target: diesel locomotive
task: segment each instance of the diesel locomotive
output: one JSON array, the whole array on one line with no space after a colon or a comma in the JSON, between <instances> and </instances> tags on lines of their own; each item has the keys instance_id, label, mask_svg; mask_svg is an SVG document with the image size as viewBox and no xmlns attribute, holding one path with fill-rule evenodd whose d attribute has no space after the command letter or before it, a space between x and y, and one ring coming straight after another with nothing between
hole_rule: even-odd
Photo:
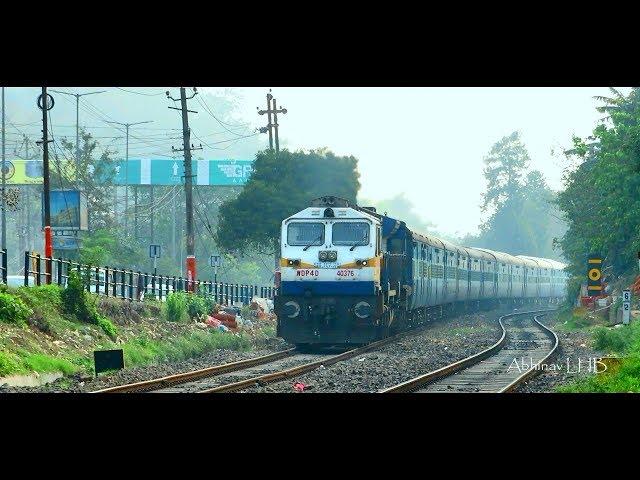
<instances>
[{"instance_id":1,"label":"diesel locomotive","mask_svg":"<svg viewBox=\"0 0 640 480\"><path fill-rule=\"evenodd\" d=\"M303 349L323 345L354 345L367 343L422 323L437 312L462 306L473 307L489 306L497 303L554 302L565 297L567 276L563 264L553 260L524 256L517 256L480 248L461 247L444 240L412 231L403 221L377 213L374 208L357 206L342 198L327 196L312 200L310 206L282 221L281 234L280 284L274 305L278 320L277 335Z\"/></svg>"}]
</instances>

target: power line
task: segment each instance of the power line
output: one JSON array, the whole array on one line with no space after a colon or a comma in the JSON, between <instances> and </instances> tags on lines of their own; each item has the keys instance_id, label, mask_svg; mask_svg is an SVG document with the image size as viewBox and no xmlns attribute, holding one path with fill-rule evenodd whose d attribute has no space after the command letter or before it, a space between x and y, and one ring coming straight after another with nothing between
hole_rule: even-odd
<instances>
[{"instance_id":1,"label":"power line","mask_svg":"<svg viewBox=\"0 0 640 480\"><path fill-rule=\"evenodd\" d=\"M157 96L165 94L165 92L161 92L159 93L153 94L138 92L130 90L124 89L125 88L115 87L119 90L130 93L145 96Z\"/></svg>"}]
</instances>

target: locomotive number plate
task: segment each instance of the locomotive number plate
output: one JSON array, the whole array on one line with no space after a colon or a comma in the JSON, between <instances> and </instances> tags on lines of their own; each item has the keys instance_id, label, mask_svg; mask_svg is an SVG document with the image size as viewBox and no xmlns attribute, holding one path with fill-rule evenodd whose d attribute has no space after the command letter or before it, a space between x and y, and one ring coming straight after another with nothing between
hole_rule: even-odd
<instances>
[{"instance_id":1,"label":"locomotive number plate","mask_svg":"<svg viewBox=\"0 0 640 480\"><path fill-rule=\"evenodd\" d=\"M301 277L299 278L308 277L317 278L319 275L319 270L315 269L300 269L296 270L296 278Z\"/></svg>"},{"instance_id":2,"label":"locomotive number plate","mask_svg":"<svg viewBox=\"0 0 640 480\"><path fill-rule=\"evenodd\" d=\"M338 279L355 278L359 275L357 270L347 269L341 269L336 272L336 277L337 275Z\"/></svg>"}]
</instances>

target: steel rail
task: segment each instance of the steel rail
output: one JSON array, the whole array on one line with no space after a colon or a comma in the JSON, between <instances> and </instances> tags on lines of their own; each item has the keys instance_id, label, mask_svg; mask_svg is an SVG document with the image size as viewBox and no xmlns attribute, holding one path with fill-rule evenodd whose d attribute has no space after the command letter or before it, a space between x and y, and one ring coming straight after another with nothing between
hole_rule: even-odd
<instances>
[{"instance_id":1,"label":"steel rail","mask_svg":"<svg viewBox=\"0 0 640 480\"><path fill-rule=\"evenodd\" d=\"M297 375L317 369L322 365L331 365L357 356L372 350L374 350L393 342L408 335L415 334L417 331L401 333L348 351L331 357L283 370L219 386L198 392L199 393L213 393L232 392L255 386L261 386L266 384L291 378Z\"/></svg>"},{"instance_id":2,"label":"steel rail","mask_svg":"<svg viewBox=\"0 0 640 480\"><path fill-rule=\"evenodd\" d=\"M559 340L557 334L538 320L545 314L534 316L534 322L538 324L551 340L553 342L553 346L550 352L537 364L544 364L556 354L559 346ZM532 368L525 372L508 385L497 392L500 393L508 393L513 391L518 385L540 373L540 370Z\"/></svg>"},{"instance_id":3,"label":"steel rail","mask_svg":"<svg viewBox=\"0 0 640 480\"><path fill-rule=\"evenodd\" d=\"M90 392L88 393L118 393L141 392L147 392L191 381L218 375L268 363L284 358L293 354L297 348L291 348L282 351L262 356L192 371L134 383L121 385Z\"/></svg>"},{"instance_id":4,"label":"steel rail","mask_svg":"<svg viewBox=\"0 0 640 480\"><path fill-rule=\"evenodd\" d=\"M472 365L476 364L485 359L493 356L503 348L507 340L507 332L503 322L504 319L522 315L532 315L539 314L541 315L554 310L537 310L539 311L519 312L515 312L501 316L498 320L502 331L502 336L495 344L480 352L431 372L419 376L394 386L379 391L379 393L399 393L412 392L441 378L447 377L467 368ZM545 333L550 332L555 336L556 342L552 354L557 346L557 336L549 329L536 320L537 323L545 329ZM534 375L535 371L522 375ZM508 387L513 388L515 385L510 384ZM548 359L549 355L544 360Z\"/></svg>"}]
</instances>

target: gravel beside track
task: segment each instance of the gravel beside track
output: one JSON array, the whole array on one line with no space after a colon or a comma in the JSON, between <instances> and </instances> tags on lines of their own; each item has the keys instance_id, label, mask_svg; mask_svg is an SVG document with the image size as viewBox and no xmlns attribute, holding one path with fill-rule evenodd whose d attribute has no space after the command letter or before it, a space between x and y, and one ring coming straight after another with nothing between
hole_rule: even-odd
<instances>
[{"instance_id":1,"label":"gravel beside track","mask_svg":"<svg viewBox=\"0 0 640 480\"><path fill-rule=\"evenodd\" d=\"M431 323L415 334L407 336L382 348L339 363L304 374L297 378L244 390L242 392L261 392L296 393L293 387L294 382L301 382L307 385L305 392L315 393L326 392L342 393L375 392L444 366L478 352L492 345L500 338L501 330L497 322L500 312L492 311L464 315Z\"/></svg>"}]
</instances>

